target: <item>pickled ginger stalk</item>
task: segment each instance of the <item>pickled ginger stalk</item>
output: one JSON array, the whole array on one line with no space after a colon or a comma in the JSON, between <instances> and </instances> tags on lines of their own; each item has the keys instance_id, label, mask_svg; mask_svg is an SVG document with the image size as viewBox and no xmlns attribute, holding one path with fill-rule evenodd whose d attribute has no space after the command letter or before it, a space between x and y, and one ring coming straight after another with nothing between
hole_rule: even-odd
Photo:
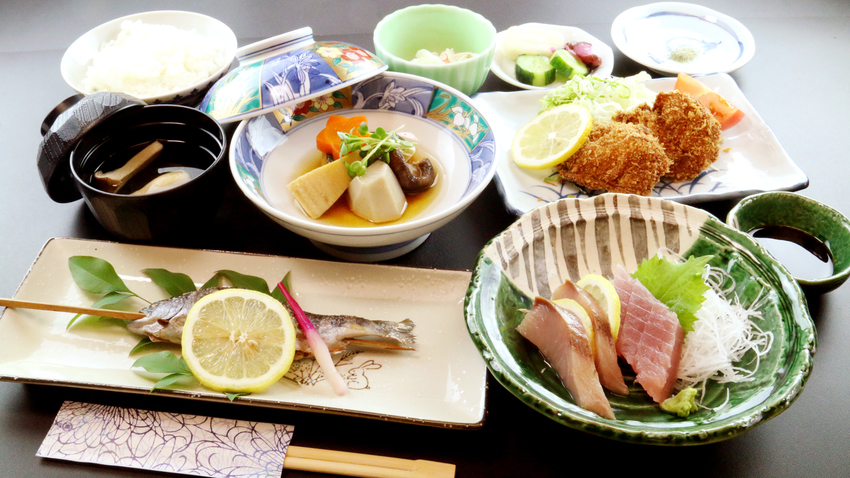
<instances>
[{"instance_id":1,"label":"pickled ginger stalk","mask_svg":"<svg viewBox=\"0 0 850 478\"><path fill-rule=\"evenodd\" d=\"M327 346L309 319L292 296L290 294L281 281L278 286L281 291L284 295L305 335L307 341L323 373L336 394L340 396L345 395L348 390L346 383L336 369Z\"/></svg>"}]
</instances>

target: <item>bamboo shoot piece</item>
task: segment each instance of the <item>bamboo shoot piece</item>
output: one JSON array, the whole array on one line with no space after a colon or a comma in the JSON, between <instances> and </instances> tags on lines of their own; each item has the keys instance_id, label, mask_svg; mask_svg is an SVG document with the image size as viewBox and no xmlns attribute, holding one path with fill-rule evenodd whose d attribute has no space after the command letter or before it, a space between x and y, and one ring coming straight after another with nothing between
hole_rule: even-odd
<instances>
[{"instance_id":1,"label":"bamboo shoot piece","mask_svg":"<svg viewBox=\"0 0 850 478\"><path fill-rule=\"evenodd\" d=\"M109 192L116 192L136 174L158 157L163 148L162 142L154 141L135 155L123 166L107 173L100 171L96 172L94 176L96 181Z\"/></svg>"},{"instance_id":2,"label":"bamboo shoot piece","mask_svg":"<svg viewBox=\"0 0 850 478\"><path fill-rule=\"evenodd\" d=\"M311 171L295 179L287 186L300 206L309 217L315 219L321 216L339 199L349 186L351 179L345 166L341 160L337 160Z\"/></svg>"}]
</instances>

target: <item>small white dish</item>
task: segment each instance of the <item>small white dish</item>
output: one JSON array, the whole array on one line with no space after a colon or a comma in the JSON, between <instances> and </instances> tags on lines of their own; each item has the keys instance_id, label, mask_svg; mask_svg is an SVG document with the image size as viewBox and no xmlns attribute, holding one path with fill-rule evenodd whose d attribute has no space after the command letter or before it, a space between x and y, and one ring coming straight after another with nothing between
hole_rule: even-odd
<instances>
[{"instance_id":1,"label":"small white dish","mask_svg":"<svg viewBox=\"0 0 850 478\"><path fill-rule=\"evenodd\" d=\"M130 290L152 302L169 296L141 271L151 267L187 274L198 287L220 270L231 270L262 278L273 285L290 270L294 296L304 309L315 313L356 315L373 320L399 321L409 317L416 325L416 350L402 352L356 348L334 355L336 366L351 390L343 397L336 396L318 371L313 358L296 361L286 376L263 391L239 398L234 406L244 405L335 414L438 427L471 429L483 426L486 400L486 367L464 326L463 302L470 280L470 272L332 262L253 254L159 247L77 239L53 238L45 245L14 295L16 299L88 307L98 299L75 285L67 263L70 256L95 256L112 264ZM129 353L142 337L129 332L122 323L79 319L69 330L67 326L74 314L7 307L0 317L0 381L61 386L149 395L157 378L131 368L140 355ZM168 397L229 403L228 397L195 383L181 384L155 393ZM127 311L147 304L139 300L119 304ZM166 349L179 354L180 346L165 344Z\"/></svg>"},{"instance_id":2,"label":"small white dish","mask_svg":"<svg viewBox=\"0 0 850 478\"><path fill-rule=\"evenodd\" d=\"M650 195L689 204L709 201L739 198L759 192L778 190L794 191L807 187L808 179L804 172L793 162L770 129L748 101L732 78L725 73L699 77L699 81L722 96L745 113L744 119L735 126L723 132L724 140L718 160L698 177L688 182L672 182L662 179ZM479 93L475 100L480 111L488 118L495 134L500 139L496 153L497 160L496 183L509 210L518 215L525 213L543 204L563 198L582 198L588 196L571 183L560 184L556 179L547 181L548 170L538 173L519 168L511 158L510 151L512 140L519 129L538 114L540 107L539 100L546 95L546 91ZM646 81L645 85L654 92L669 91L674 88L676 78L663 78Z\"/></svg>"},{"instance_id":3,"label":"small white dish","mask_svg":"<svg viewBox=\"0 0 850 478\"><path fill-rule=\"evenodd\" d=\"M614 60L613 51L610 46L581 29L574 27L535 23L529 23L523 25L557 32L563 35L566 42L589 42L592 46L592 50L601 60L601 65L591 72L589 76L609 77L613 69ZM506 82L519 88L531 90L545 90L555 88L565 83L564 78L559 75L553 83L542 87L534 86L519 82L516 78L515 69L516 63L505 55L502 49L502 41L506 31L497 33L495 54L490 70L498 77Z\"/></svg>"},{"instance_id":4,"label":"small white dish","mask_svg":"<svg viewBox=\"0 0 850 478\"><path fill-rule=\"evenodd\" d=\"M736 70L749 62L755 52L755 43L752 35L745 26L733 18L700 5L674 2L662 2L631 8L620 14L612 23L611 36L616 46L628 57L654 71L664 75L691 74L728 73Z\"/></svg>"}]
</instances>

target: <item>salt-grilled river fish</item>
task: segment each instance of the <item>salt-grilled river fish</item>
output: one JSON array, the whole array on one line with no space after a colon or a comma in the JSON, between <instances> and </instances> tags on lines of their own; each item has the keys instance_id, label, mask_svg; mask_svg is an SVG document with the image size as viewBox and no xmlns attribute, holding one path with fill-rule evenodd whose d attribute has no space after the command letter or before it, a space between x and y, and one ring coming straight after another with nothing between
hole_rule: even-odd
<instances>
[{"instance_id":1,"label":"salt-grilled river fish","mask_svg":"<svg viewBox=\"0 0 850 478\"><path fill-rule=\"evenodd\" d=\"M367 341L357 341L356 337L378 337L395 341L401 346L387 342L388 348L411 349L415 341L413 330L415 325L409 318L399 322L370 320L355 316L314 314L304 311L332 353L342 351L350 344L377 347L381 347L383 342ZM148 336L153 342L168 342L180 344L185 321L192 306L204 296L224 288L206 288L154 303L140 310L146 317L129 322L126 327L133 333ZM294 322L297 334L296 359L311 356L312 352L300 327L295 320L295 316L288 304L284 304Z\"/></svg>"}]
</instances>

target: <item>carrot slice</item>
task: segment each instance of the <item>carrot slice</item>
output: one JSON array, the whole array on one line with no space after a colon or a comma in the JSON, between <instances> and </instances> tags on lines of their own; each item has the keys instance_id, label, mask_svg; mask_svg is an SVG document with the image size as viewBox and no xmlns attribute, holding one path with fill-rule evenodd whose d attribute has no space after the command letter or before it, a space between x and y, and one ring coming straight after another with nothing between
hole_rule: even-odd
<instances>
[{"instance_id":1,"label":"carrot slice","mask_svg":"<svg viewBox=\"0 0 850 478\"><path fill-rule=\"evenodd\" d=\"M334 159L339 159L340 153L341 141L337 132L351 133L357 135L357 131L361 123L367 121L366 116L357 116L350 118L337 115L330 115L325 127L317 136L317 149L326 154L332 155Z\"/></svg>"}]
</instances>

